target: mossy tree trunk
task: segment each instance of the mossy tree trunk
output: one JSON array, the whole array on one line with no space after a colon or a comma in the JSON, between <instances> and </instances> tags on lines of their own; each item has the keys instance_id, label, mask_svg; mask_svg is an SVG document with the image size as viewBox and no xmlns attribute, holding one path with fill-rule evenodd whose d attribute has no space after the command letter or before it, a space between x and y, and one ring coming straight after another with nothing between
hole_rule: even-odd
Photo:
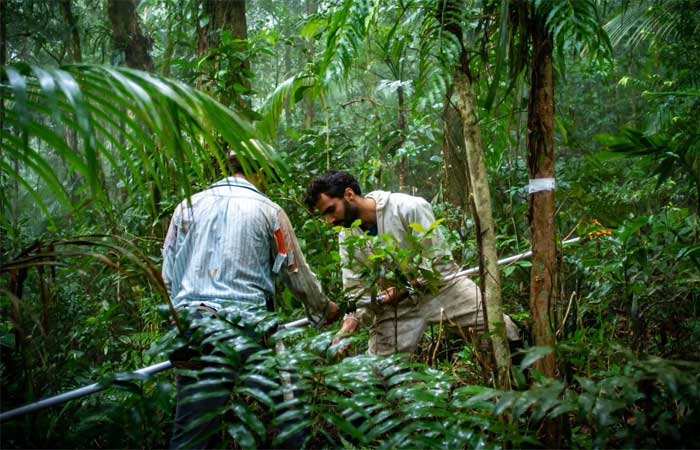
<instances>
[{"instance_id":1,"label":"mossy tree trunk","mask_svg":"<svg viewBox=\"0 0 700 450\"><path fill-rule=\"evenodd\" d=\"M470 195L473 202L475 219L477 223L480 265L485 306L485 314L493 349L493 353L496 366L496 383L500 389L511 389L510 366L510 355L503 316L501 296L501 285L496 244L496 227L494 222L490 192L479 125L467 57L463 53L461 66L455 73L455 90L458 108L462 121L465 151L471 190Z\"/></svg>"}]
</instances>

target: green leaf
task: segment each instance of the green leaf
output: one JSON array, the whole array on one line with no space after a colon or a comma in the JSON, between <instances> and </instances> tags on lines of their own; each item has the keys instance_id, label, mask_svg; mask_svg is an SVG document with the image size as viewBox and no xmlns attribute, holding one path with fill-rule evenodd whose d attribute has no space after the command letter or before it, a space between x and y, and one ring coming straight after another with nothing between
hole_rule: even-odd
<instances>
[{"instance_id":1,"label":"green leaf","mask_svg":"<svg viewBox=\"0 0 700 450\"><path fill-rule=\"evenodd\" d=\"M228 433L236 442L241 448L256 448L256 441L254 437L246 427L242 424L234 424L229 427L227 431Z\"/></svg>"},{"instance_id":2,"label":"green leaf","mask_svg":"<svg viewBox=\"0 0 700 450\"><path fill-rule=\"evenodd\" d=\"M550 354L554 351L554 348L550 346L537 346L529 348L525 351L525 355L520 365L521 368L524 369L530 366L535 362Z\"/></svg>"}]
</instances>

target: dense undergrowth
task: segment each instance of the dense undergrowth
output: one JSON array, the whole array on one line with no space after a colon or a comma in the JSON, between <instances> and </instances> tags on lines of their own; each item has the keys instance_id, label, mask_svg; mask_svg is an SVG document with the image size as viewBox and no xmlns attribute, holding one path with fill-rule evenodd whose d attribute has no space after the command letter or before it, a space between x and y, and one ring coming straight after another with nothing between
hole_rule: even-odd
<instances>
[{"instance_id":1,"label":"dense undergrowth","mask_svg":"<svg viewBox=\"0 0 700 450\"><path fill-rule=\"evenodd\" d=\"M246 156L279 166L282 178L268 177L267 195L287 210L308 260L330 298L348 307L340 276L336 232L308 213L302 201L309 180L328 169L346 169L357 176L365 192L376 189L398 190L402 171L407 192L429 199L460 266L476 267L478 258L474 220L453 198L460 180L445 167L447 143L453 44L431 35L430 2L336 1L311 14L293 1L248 2L250 48L229 36L202 55L197 47L199 32L208 22L201 2L142 2L155 45L154 62L170 78L93 63L124 63L106 41L107 11L96 1L40 2L5 0L10 9L7 65L1 70L0 241L0 401L2 411L98 381L114 384L105 392L1 423L1 448L167 448L175 403L175 370L146 379L122 374L166 359L171 351L186 344L175 329L159 275L162 240L172 211L184 196L215 181L224 145L243 144ZM259 334L303 315L300 303L280 286L274 315L230 311L225 320L181 320L199 329L190 343L210 365L200 377L225 381L231 400L215 414L225 419L215 432L227 448L273 448L300 436L307 448L535 448L543 446L543 431L553 423L561 425L563 448L700 448L700 178L699 7L693 0L599 2L577 1L463 2L465 42L476 57L471 67L495 217L499 257L529 251L527 175L527 78L499 54L528 58L528 44L495 39L526 5L555 6L556 19L595 12L577 23L587 26L605 19L611 43L597 52L573 37L558 40L555 70L556 226L558 238L581 237L580 243L559 248L558 300L551 312L558 344L548 349L527 345L515 357L513 391L497 391L481 345L445 334L437 325L427 331L416 354L379 358L366 355L366 330L354 337L346 358L330 343L335 328L281 330L262 346ZM502 268L504 309L527 331L530 321L530 262L524 259ZM65 65L67 29L58 8L67 4L79 10L85 64ZM559 377L552 380L533 370L533 362L552 351L557 357ZM383 262L402 263L413 255L386 242ZM553 21L565 35L575 21ZM217 103L239 95L247 106ZM500 8L513 6L512 14L499 18ZM284 353L274 351L277 340L285 343ZM508 38L522 38L514 28Z\"/></svg>"}]
</instances>

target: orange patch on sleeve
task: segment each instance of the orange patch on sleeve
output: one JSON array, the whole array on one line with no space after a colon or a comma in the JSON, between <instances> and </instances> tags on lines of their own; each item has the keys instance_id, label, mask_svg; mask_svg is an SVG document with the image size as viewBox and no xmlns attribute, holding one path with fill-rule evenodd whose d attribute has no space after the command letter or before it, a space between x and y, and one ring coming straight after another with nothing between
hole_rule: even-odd
<instances>
[{"instance_id":1,"label":"orange patch on sleeve","mask_svg":"<svg viewBox=\"0 0 700 450\"><path fill-rule=\"evenodd\" d=\"M274 233L275 238L277 245L278 253L286 255L287 253L286 245L284 239L283 233L282 233L281 229L277 229ZM293 263L287 267L289 272L296 270L296 261L293 261Z\"/></svg>"}]
</instances>

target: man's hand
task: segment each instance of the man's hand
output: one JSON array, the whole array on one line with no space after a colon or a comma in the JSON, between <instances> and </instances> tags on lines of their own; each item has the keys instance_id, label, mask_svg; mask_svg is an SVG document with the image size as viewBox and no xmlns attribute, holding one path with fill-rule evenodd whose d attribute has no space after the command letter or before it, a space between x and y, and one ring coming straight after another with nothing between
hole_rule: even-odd
<instances>
[{"instance_id":1,"label":"man's hand","mask_svg":"<svg viewBox=\"0 0 700 450\"><path fill-rule=\"evenodd\" d=\"M343 339L348 336L353 334L357 329L359 325L358 319L354 317L346 317L340 329L336 334L332 341L332 345L336 345ZM346 352L349 344L342 347L338 350L338 354L342 355Z\"/></svg>"},{"instance_id":2,"label":"man's hand","mask_svg":"<svg viewBox=\"0 0 700 450\"><path fill-rule=\"evenodd\" d=\"M340 313L340 309L337 304L333 302L329 302L326 308L325 318L324 325L330 324L336 321L339 317Z\"/></svg>"},{"instance_id":3,"label":"man's hand","mask_svg":"<svg viewBox=\"0 0 700 450\"><path fill-rule=\"evenodd\" d=\"M409 294L407 290L402 290L396 287L390 287L380 292L377 296L377 302L381 305L391 305L397 303L402 300L406 298Z\"/></svg>"}]
</instances>

